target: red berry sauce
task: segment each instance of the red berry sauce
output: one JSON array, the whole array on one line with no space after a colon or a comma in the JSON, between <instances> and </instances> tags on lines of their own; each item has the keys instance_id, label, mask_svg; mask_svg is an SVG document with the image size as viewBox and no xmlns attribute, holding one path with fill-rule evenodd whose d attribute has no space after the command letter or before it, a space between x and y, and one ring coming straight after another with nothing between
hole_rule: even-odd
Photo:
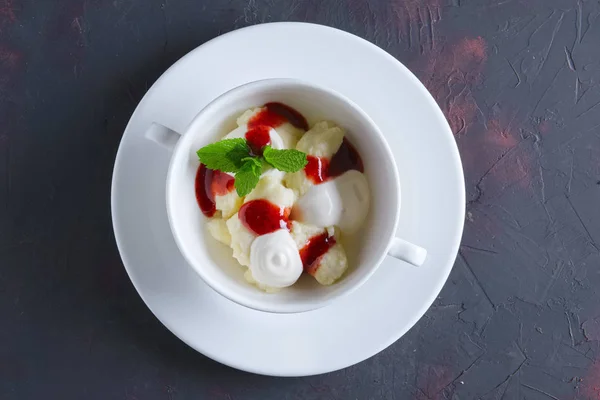
<instances>
[{"instance_id":1,"label":"red berry sauce","mask_svg":"<svg viewBox=\"0 0 600 400\"><path fill-rule=\"evenodd\" d=\"M218 195L224 195L230 192L234 189L234 178L228 174L217 170L208 169L204 164L200 164L195 179L195 188L196 198L199 206L205 216L210 217L214 216L216 211L215 196Z\"/></svg>"},{"instance_id":2,"label":"red berry sauce","mask_svg":"<svg viewBox=\"0 0 600 400\"><path fill-rule=\"evenodd\" d=\"M312 275L316 273L318 266L320 260L329 249L336 244L335 236L329 236L328 232L324 232L324 233L311 237L300 251L300 255L303 265L304 271Z\"/></svg>"},{"instance_id":3,"label":"red berry sauce","mask_svg":"<svg viewBox=\"0 0 600 400\"><path fill-rule=\"evenodd\" d=\"M270 127L265 125L260 125L250 129L246 132L245 137L252 153L253 154L258 156L262 155L263 148L270 143Z\"/></svg>"},{"instance_id":4,"label":"red berry sauce","mask_svg":"<svg viewBox=\"0 0 600 400\"><path fill-rule=\"evenodd\" d=\"M331 161L325 158L312 156L307 156L308 162L304 170L307 177L315 184L319 184L333 178L337 177L350 170L356 170L360 172L364 172L364 168L362 160L359 154L353 145L345 138L336 153L332 156Z\"/></svg>"},{"instance_id":5,"label":"red berry sauce","mask_svg":"<svg viewBox=\"0 0 600 400\"><path fill-rule=\"evenodd\" d=\"M278 206L264 199L256 199L243 204L238 213L239 218L245 227L259 236L270 233L280 229L289 229L289 217L291 209Z\"/></svg>"},{"instance_id":6,"label":"red berry sauce","mask_svg":"<svg viewBox=\"0 0 600 400\"><path fill-rule=\"evenodd\" d=\"M306 175L314 184L318 184L323 182L330 178L328 173L330 164L328 159L324 158L307 155L307 160L308 162L304 169Z\"/></svg>"},{"instance_id":7,"label":"red berry sauce","mask_svg":"<svg viewBox=\"0 0 600 400\"><path fill-rule=\"evenodd\" d=\"M308 130L308 124L303 115L296 110L284 104L276 102L271 102L264 105L263 109L258 113L252 117L248 123L248 127L251 128L261 125L263 125L275 128L287 122L298 128L305 130Z\"/></svg>"}]
</instances>

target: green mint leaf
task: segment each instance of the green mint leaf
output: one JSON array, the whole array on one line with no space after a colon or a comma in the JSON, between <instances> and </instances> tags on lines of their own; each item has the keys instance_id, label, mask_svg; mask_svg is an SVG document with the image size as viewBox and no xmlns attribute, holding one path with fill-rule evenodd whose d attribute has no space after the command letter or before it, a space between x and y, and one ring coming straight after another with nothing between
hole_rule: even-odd
<instances>
[{"instance_id":1,"label":"green mint leaf","mask_svg":"<svg viewBox=\"0 0 600 400\"><path fill-rule=\"evenodd\" d=\"M266 146L263 150L263 156L266 162L278 170L286 172L295 172L300 170L305 167L308 162L306 154L300 151L293 149L278 150L274 149L270 146Z\"/></svg>"},{"instance_id":2,"label":"green mint leaf","mask_svg":"<svg viewBox=\"0 0 600 400\"><path fill-rule=\"evenodd\" d=\"M248 158L236 174L234 183L238 196L243 197L250 193L258 183L262 170L262 166L261 161L257 158Z\"/></svg>"},{"instance_id":3,"label":"green mint leaf","mask_svg":"<svg viewBox=\"0 0 600 400\"><path fill-rule=\"evenodd\" d=\"M215 143L210 144L201 148L196 152L201 163L205 164L207 168L214 170L219 170L223 172L237 172L244 164L243 160L249 156L249 150L245 139L241 138L236 138L232 139L225 139Z\"/></svg>"}]
</instances>

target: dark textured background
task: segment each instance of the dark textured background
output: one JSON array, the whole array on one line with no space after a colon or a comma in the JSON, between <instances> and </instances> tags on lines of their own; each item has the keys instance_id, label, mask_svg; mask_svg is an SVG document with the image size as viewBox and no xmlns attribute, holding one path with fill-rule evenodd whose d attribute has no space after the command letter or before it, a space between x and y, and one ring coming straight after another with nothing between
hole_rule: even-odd
<instances>
[{"instance_id":1,"label":"dark textured background","mask_svg":"<svg viewBox=\"0 0 600 400\"><path fill-rule=\"evenodd\" d=\"M600 399L600 146L600 3L595 0L269 0L225 1L207 0L0 0L0 399L430 399L542 399ZM455 133L465 167L468 201L463 245L447 285L424 318L399 341L375 357L340 372L311 378L279 379L251 375L226 368L194 352L168 332L147 309L129 282L116 248L111 227L109 197L112 163L126 122L144 93L167 67L191 49L224 32L256 23L287 20L316 22L344 29L381 46L407 65L432 92L446 114Z\"/></svg>"}]
</instances>

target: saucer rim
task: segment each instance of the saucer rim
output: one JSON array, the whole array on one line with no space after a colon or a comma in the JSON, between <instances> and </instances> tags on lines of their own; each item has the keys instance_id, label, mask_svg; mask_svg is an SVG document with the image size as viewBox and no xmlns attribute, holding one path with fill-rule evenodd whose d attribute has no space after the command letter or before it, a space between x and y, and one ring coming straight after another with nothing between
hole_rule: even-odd
<instances>
[{"instance_id":1,"label":"saucer rim","mask_svg":"<svg viewBox=\"0 0 600 400\"><path fill-rule=\"evenodd\" d=\"M370 46L390 61L394 62L403 78L413 80L431 106L430 111L439 119L443 120L445 129L444 135L451 140L452 145L448 146L449 156L454 162L455 171L463 184L455 188L461 204L465 205L464 175L457 146L449 126L442 112L433 98L427 90L409 70L401 63L382 49L363 39L344 31L329 27L315 24L296 22L276 22L271 23L256 25L232 31L215 38L199 46L185 55L164 72L148 91L137 106L126 127L116 155L111 186L111 215L116 242L125 268L134 286L142 299L155 316L176 336L191 347L210 358L223 364L238 369L259 374L275 376L307 376L335 371L363 361L382 351L403 336L422 317L438 295L447 280L457 255L464 227L465 206L455 211L459 213L459 222L455 227L453 237L446 239L452 242L451 251L435 285L431 286L431 297L412 312L412 318L404 319L404 329L398 329L388 340L380 342L376 350L369 355L361 358L350 364L337 365L319 370L297 372L279 371L273 369L256 367L249 364L237 364L221 357L209 348L202 348L184 337L175 327L160 317L134 277L127 252L124 247L124 240L120 237L116 215L116 193L115 189L117 172L121 166L123 145L128 136L134 136L130 132L133 123L148 99L152 96L157 89L157 83L173 73L178 65L185 62L209 46L215 46L234 36L243 34L251 30L270 28L274 26L284 29L288 26L292 25L296 26L301 25L307 26L311 29L321 29L330 34L344 35L358 44Z\"/></svg>"}]
</instances>

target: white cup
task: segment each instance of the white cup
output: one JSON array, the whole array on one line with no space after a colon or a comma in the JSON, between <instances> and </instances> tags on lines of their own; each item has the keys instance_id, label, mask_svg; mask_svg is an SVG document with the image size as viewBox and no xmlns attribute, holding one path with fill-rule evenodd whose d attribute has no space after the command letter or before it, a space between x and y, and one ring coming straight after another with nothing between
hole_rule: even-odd
<instances>
[{"instance_id":1,"label":"white cup","mask_svg":"<svg viewBox=\"0 0 600 400\"><path fill-rule=\"evenodd\" d=\"M166 183L166 204L172 233L181 252L190 265L210 287L222 295L239 304L257 310L281 313L303 312L319 308L357 289L374 273L387 254L417 267L425 261L426 250L395 236L399 218L401 198L399 176L393 155L383 135L373 121L354 103L337 92L309 83L291 79L266 79L245 84L224 93L199 112L182 136L155 122L148 130L145 136L173 151ZM364 172L369 183L371 195L370 210L363 226L356 234L341 239L348 255L349 268L339 281L330 286L321 286L313 277L305 275L295 284L276 293L264 293L246 281L243 276L245 269L234 259L230 248L216 241L206 230L207 219L202 213L195 198L194 183L199 162L196 153L199 148L216 141L235 127L235 120L244 111L269 102L280 102L292 107L304 115L311 126L319 120L330 120L345 128L347 137L358 150L364 163Z\"/></svg>"}]
</instances>

